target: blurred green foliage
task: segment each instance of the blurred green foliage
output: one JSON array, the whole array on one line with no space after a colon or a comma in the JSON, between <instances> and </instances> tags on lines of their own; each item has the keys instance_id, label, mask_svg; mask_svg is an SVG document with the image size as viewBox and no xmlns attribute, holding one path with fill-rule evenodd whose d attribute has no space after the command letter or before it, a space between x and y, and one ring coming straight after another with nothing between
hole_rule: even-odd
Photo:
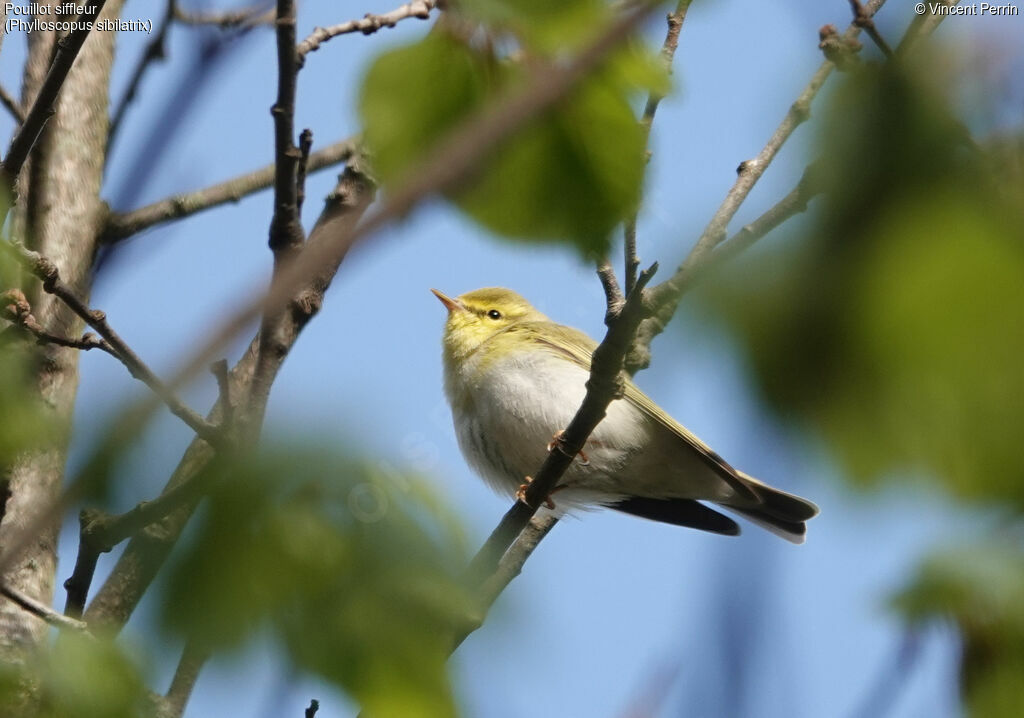
<instances>
[{"instance_id":1,"label":"blurred green foliage","mask_svg":"<svg viewBox=\"0 0 1024 718\"><path fill-rule=\"evenodd\" d=\"M933 77L919 75L915 68L891 64L868 67L847 79L830 106L821 151L827 189L815 219L801 235L745 263L706 295L744 344L765 399L784 417L820 432L855 479L870 482L886 476L924 474L935 476L959 496L1007 501L1024 508L1024 464L1021 460L1020 427L1024 426L1024 191L1018 179L997 169L1007 163L1005 144L995 150L971 144Z\"/></svg>"},{"instance_id":2,"label":"blurred green foliage","mask_svg":"<svg viewBox=\"0 0 1024 718\"><path fill-rule=\"evenodd\" d=\"M323 675L351 694L370 716L447 716L456 713L445 671L454 626L471 614L468 595L458 581L467 559L460 531L419 481L314 450L293 449L221 464L215 469L216 485L192 543L173 571L164 606L165 626L211 650L234 648L269 627L295 665Z\"/></svg>"},{"instance_id":3,"label":"blurred green foliage","mask_svg":"<svg viewBox=\"0 0 1024 718\"><path fill-rule=\"evenodd\" d=\"M50 650L40 653L22 665L7 663L0 664L0 706L23 705L27 714L40 718L132 718L152 714L152 704L139 670L114 644L89 638L81 635L68 634L62 636ZM32 687L33 706L29 709L23 702L27 687Z\"/></svg>"},{"instance_id":4,"label":"blurred green foliage","mask_svg":"<svg viewBox=\"0 0 1024 718\"><path fill-rule=\"evenodd\" d=\"M526 126L492 153L482 170L447 196L464 212L499 235L528 239L571 242L587 255L605 252L611 230L636 208L645 166L645 137L630 102L649 90L668 91L667 76L654 55L638 45L625 45L559 103ZM439 20L432 33L422 40L381 55L366 73L360 93L360 110L374 167L386 185L400 183L448 134L498 98L514 92L543 69L563 60L567 50L591 41L611 17L605 4L591 0L551 3L528 0L479 0L462 4Z\"/></svg>"},{"instance_id":5,"label":"blurred green foliage","mask_svg":"<svg viewBox=\"0 0 1024 718\"><path fill-rule=\"evenodd\" d=\"M6 292L18 289L19 271L4 253L0 253L0 472L11 464L21 452L42 447L59 436L52 413L48 412L40 400L35 369L46 366L51 349L37 345L35 338L24 329L9 324L7 319L15 313L14 304L25 299L19 292L16 297Z\"/></svg>"},{"instance_id":6,"label":"blurred green foliage","mask_svg":"<svg viewBox=\"0 0 1024 718\"><path fill-rule=\"evenodd\" d=\"M969 715L987 718L1016 718L1024 705L1024 603L1024 554L1019 543L1004 542L959 548L936 554L923 565L911 585L895 598L895 607L911 621L925 620L937 616L946 616L955 621L961 633L963 645L963 690Z\"/></svg>"},{"instance_id":7,"label":"blurred green foliage","mask_svg":"<svg viewBox=\"0 0 1024 718\"><path fill-rule=\"evenodd\" d=\"M925 55L912 62L863 65L845 77L829 104L818 149L824 195L800 234L758 248L704 291L703 299L742 343L764 399L781 417L825 441L852 480L865 487L881 481L933 478L956 498L1002 508L1013 526L1024 507L1024 222L1024 135L988 138L978 145L957 116L956 89L971 79L936 71L944 65ZM936 553L895 601L908 620L954 620L964 639L963 682L966 707L973 718L1017 717L1024 701L1024 543L1018 539Z\"/></svg>"}]
</instances>

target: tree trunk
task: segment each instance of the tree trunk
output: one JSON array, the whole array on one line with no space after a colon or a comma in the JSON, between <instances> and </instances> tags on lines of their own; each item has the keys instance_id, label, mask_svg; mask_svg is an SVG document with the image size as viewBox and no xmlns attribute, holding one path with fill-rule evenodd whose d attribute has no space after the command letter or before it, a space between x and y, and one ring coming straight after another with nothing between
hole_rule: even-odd
<instances>
[{"instance_id":1,"label":"tree trunk","mask_svg":"<svg viewBox=\"0 0 1024 718\"><path fill-rule=\"evenodd\" d=\"M64 280L84 297L89 295L96 238L106 211L100 195L108 126L109 75L113 57L115 34L94 31L88 38L56 102L56 114L49 121L19 181L19 209L16 224L27 245L55 262ZM34 378L39 400L54 419L55 434L45 448L24 454L4 470L8 494L0 527L0 546L6 546L60 493L66 460L71 416L78 383L78 351L49 345L41 348ZM5 579L9 585L46 603L52 602L56 567L56 544L59 522L55 520L38 534ZM46 637L46 626L43 622L8 601L0 601L0 661L16 660ZM34 314L48 332L74 337L82 332L81 322L59 301L43 292L37 281L28 293ZM56 40L51 33L30 33L22 99L31 104L49 65ZM102 17L116 17L121 7L121 0L108 1Z\"/></svg>"}]
</instances>

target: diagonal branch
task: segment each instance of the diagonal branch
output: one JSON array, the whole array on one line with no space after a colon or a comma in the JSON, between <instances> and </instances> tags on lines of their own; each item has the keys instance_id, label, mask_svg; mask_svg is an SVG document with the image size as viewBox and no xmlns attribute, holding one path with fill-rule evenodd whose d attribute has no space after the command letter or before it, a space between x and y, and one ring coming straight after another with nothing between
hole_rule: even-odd
<instances>
[{"instance_id":1,"label":"diagonal branch","mask_svg":"<svg viewBox=\"0 0 1024 718\"><path fill-rule=\"evenodd\" d=\"M863 29L875 43L886 57L886 58L891 59L894 53L882 36L875 25L871 14L864 6L860 0L850 0L851 7L854 18L854 24Z\"/></svg>"},{"instance_id":2,"label":"diagonal branch","mask_svg":"<svg viewBox=\"0 0 1024 718\"><path fill-rule=\"evenodd\" d=\"M271 164L258 170L194 192L173 196L129 212L110 214L100 242L111 244L117 243L153 226L185 217L225 204L239 201L246 196L270 187L275 180L275 165ZM348 160L355 153L359 138L350 138L328 146L309 155L306 172L314 172Z\"/></svg>"},{"instance_id":3,"label":"diagonal branch","mask_svg":"<svg viewBox=\"0 0 1024 718\"><path fill-rule=\"evenodd\" d=\"M726 238L729 223L781 148L796 129L809 118L811 103L835 68L833 61L826 60L818 69L790 108L765 145L755 158L742 162L738 167L736 180L691 251L677 269L674 275L651 290L652 316L646 319L640 329L637 344L627 361L627 371L632 374L650 364L650 342L663 331L674 314L693 273L700 270L707 261L712 250ZM871 0L863 10L868 17L873 17L886 0ZM855 39L861 28L855 23L850 25L842 36L846 39Z\"/></svg>"},{"instance_id":4,"label":"diagonal branch","mask_svg":"<svg viewBox=\"0 0 1024 718\"><path fill-rule=\"evenodd\" d=\"M0 584L0 594L25 610L33 614L51 626L63 630L68 630L88 635L88 628L86 623L60 614L47 605L5 584Z\"/></svg>"},{"instance_id":5,"label":"diagonal branch","mask_svg":"<svg viewBox=\"0 0 1024 718\"><path fill-rule=\"evenodd\" d=\"M428 19L431 11L437 7L437 0L413 0L389 12L381 14L366 14L362 19L349 21L327 27L316 27L312 33L296 47L300 67L304 64L306 55L319 49L322 44L335 37L345 34L360 32L365 35L374 34L383 27L392 28L400 21L410 18Z\"/></svg>"},{"instance_id":6,"label":"diagonal branch","mask_svg":"<svg viewBox=\"0 0 1024 718\"><path fill-rule=\"evenodd\" d=\"M33 336L38 344L50 344L87 351L96 348L100 349L119 359L112 347L104 340L98 338L91 333L85 333L79 340L56 335L46 330L32 313L31 307L22 291L18 289L11 289L0 294L0 315L16 326L24 330Z\"/></svg>"},{"instance_id":7,"label":"diagonal branch","mask_svg":"<svg viewBox=\"0 0 1024 718\"><path fill-rule=\"evenodd\" d=\"M220 444L220 431L189 408L172 392L110 326L103 312L91 309L70 287L61 280L58 268L52 261L14 242L0 242L1 246L13 256L26 271L41 280L44 290L59 299L99 334L110 347L110 352L122 362L134 378L143 382L166 404L173 414L181 419L201 437L213 445Z\"/></svg>"},{"instance_id":8,"label":"diagonal branch","mask_svg":"<svg viewBox=\"0 0 1024 718\"><path fill-rule=\"evenodd\" d=\"M209 652L198 647L190 640L184 648L168 691L160 702L159 718L180 718L184 712L200 673L210 656Z\"/></svg>"},{"instance_id":9,"label":"diagonal branch","mask_svg":"<svg viewBox=\"0 0 1024 718\"><path fill-rule=\"evenodd\" d=\"M18 124L24 123L25 119L25 114L20 103L17 99L10 95L6 89L0 86L0 102L8 111Z\"/></svg>"}]
</instances>

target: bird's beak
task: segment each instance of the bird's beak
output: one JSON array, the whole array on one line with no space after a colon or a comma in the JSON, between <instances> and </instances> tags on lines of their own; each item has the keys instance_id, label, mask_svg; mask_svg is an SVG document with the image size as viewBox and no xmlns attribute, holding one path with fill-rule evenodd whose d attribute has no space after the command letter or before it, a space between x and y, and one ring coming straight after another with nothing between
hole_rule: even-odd
<instances>
[{"instance_id":1,"label":"bird's beak","mask_svg":"<svg viewBox=\"0 0 1024 718\"><path fill-rule=\"evenodd\" d=\"M437 297L450 313L456 310L460 310L464 309L463 305L458 300L450 298L443 293L435 289L429 290Z\"/></svg>"}]
</instances>

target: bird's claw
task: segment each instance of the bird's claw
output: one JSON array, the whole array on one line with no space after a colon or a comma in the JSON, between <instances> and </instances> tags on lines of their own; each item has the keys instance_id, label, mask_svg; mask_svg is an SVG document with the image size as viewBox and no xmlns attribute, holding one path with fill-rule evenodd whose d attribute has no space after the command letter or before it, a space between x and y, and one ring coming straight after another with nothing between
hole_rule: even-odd
<instances>
[{"instance_id":1,"label":"bird's claw","mask_svg":"<svg viewBox=\"0 0 1024 718\"><path fill-rule=\"evenodd\" d=\"M516 499L529 506L530 504L527 500L526 495L527 489L533 481L533 477L527 476L525 478L525 483L521 484L518 488L515 495ZM551 510L555 509L555 504L549 495L544 500L545 507ZM558 487L554 490L557 491Z\"/></svg>"},{"instance_id":2,"label":"bird's claw","mask_svg":"<svg viewBox=\"0 0 1024 718\"><path fill-rule=\"evenodd\" d=\"M552 440L546 445L549 452L556 448L562 453L568 456L570 455L565 446L565 442L563 438L564 430L559 430L553 435ZM577 454L581 462L581 466L589 466L590 462L586 453L581 449Z\"/></svg>"}]
</instances>

